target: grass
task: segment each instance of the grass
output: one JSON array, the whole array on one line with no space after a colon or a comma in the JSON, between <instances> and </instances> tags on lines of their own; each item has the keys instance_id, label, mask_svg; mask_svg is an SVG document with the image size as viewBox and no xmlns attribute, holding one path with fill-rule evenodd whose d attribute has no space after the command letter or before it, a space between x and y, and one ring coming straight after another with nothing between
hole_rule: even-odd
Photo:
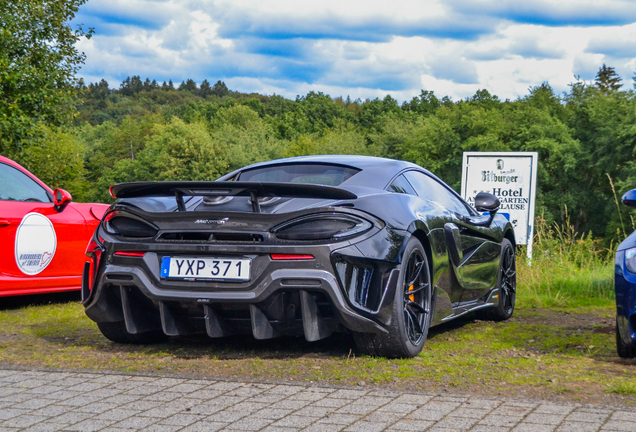
<instances>
[{"instance_id":1,"label":"grass","mask_svg":"<svg viewBox=\"0 0 636 432\"><path fill-rule=\"evenodd\" d=\"M525 257L525 247L518 257L519 287L517 301L520 308L546 307L550 308L608 306L614 305L615 297L613 280L615 248L603 248L597 240L588 235L578 234L570 224L548 226L543 218L537 218L533 257L531 265Z\"/></svg>"},{"instance_id":2,"label":"grass","mask_svg":"<svg viewBox=\"0 0 636 432\"><path fill-rule=\"evenodd\" d=\"M620 360L615 353L614 326L615 311L612 275L613 251L603 249L592 238L577 235L572 229L538 224L532 267L520 257L518 264L518 286L517 309L513 318L501 323L479 321L470 317L433 328L422 353L414 359L392 360L358 355L351 336L335 335L323 341L308 343L301 337L261 341L245 336L215 340L202 336L174 338L165 343L151 346L128 346L111 343L100 334L95 324L87 318L77 300L29 305L27 301L0 309L0 364L66 368L161 372L283 380L312 381L465 393L548 398L596 403L636 404L636 360Z\"/></svg>"}]
</instances>

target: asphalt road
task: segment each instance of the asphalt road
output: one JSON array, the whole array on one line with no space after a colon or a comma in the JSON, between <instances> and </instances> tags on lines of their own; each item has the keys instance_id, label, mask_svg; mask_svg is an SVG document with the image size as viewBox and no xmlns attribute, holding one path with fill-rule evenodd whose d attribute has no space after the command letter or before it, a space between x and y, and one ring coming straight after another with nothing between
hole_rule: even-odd
<instances>
[{"instance_id":1,"label":"asphalt road","mask_svg":"<svg viewBox=\"0 0 636 432\"><path fill-rule=\"evenodd\" d=\"M97 372L18 370L0 368L0 431L158 431L266 431L270 432L313 431L323 432L339 431L364 432L387 431L568 431L577 432L600 431L636 431L636 409L505 398L388 390L374 388L342 387L302 383L280 383L217 379L199 379L168 376Z\"/></svg>"}]
</instances>

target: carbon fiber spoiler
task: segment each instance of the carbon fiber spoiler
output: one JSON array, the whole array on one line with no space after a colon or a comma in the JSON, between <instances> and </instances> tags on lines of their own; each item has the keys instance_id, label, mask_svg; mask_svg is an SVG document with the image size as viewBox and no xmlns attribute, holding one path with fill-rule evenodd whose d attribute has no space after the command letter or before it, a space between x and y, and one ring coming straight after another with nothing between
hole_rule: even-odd
<instances>
[{"instance_id":1,"label":"carbon fiber spoiler","mask_svg":"<svg viewBox=\"0 0 636 432\"><path fill-rule=\"evenodd\" d=\"M252 200L253 210L260 213L259 197L267 197L272 196L302 198L333 199L357 199L356 195L346 190L330 186L311 184L281 183L268 182L200 181L173 181L171 182L140 182L122 183L111 186L110 191L112 198L133 198L159 196L175 196L179 211L185 211L183 196L250 196Z\"/></svg>"}]
</instances>

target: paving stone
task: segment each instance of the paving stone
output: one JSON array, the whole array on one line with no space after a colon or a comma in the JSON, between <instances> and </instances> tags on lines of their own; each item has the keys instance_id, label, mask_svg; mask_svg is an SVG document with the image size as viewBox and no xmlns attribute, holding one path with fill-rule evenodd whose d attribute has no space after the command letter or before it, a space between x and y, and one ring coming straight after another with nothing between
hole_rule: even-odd
<instances>
[{"instance_id":1,"label":"paving stone","mask_svg":"<svg viewBox=\"0 0 636 432\"><path fill-rule=\"evenodd\" d=\"M300 400L285 399L271 405L272 408L288 409L292 409L296 410L304 407L310 404L310 401Z\"/></svg>"},{"instance_id":2,"label":"paving stone","mask_svg":"<svg viewBox=\"0 0 636 432\"><path fill-rule=\"evenodd\" d=\"M147 432L173 432L184 428L182 426L174 425L170 425L154 424L145 428L140 430L140 431Z\"/></svg>"},{"instance_id":3,"label":"paving stone","mask_svg":"<svg viewBox=\"0 0 636 432\"><path fill-rule=\"evenodd\" d=\"M568 414L576 408L573 406L562 405L550 404L540 404L532 413L537 413L560 414Z\"/></svg>"},{"instance_id":4,"label":"paving stone","mask_svg":"<svg viewBox=\"0 0 636 432\"><path fill-rule=\"evenodd\" d=\"M65 427L64 430L73 431L89 432L98 431L115 423L115 421L105 420L100 420L88 419L70 426Z\"/></svg>"},{"instance_id":5,"label":"paving stone","mask_svg":"<svg viewBox=\"0 0 636 432\"><path fill-rule=\"evenodd\" d=\"M378 407L375 405L348 404L341 408L336 411L340 413L361 414L367 414L375 411Z\"/></svg>"},{"instance_id":6,"label":"paving stone","mask_svg":"<svg viewBox=\"0 0 636 432\"><path fill-rule=\"evenodd\" d=\"M363 396L367 393L367 391L353 390L337 390L330 395L330 397L334 398L351 399L357 399Z\"/></svg>"},{"instance_id":7,"label":"paving stone","mask_svg":"<svg viewBox=\"0 0 636 432\"><path fill-rule=\"evenodd\" d=\"M27 415L22 415L11 418L1 423L0 426L6 427L21 428L25 428L39 422L46 420L49 417L40 416L36 416L29 414Z\"/></svg>"},{"instance_id":8,"label":"paving stone","mask_svg":"<svg viewBox=\"0 0 636 432\"><path fill-rule=\"evenodd\" d=\"M608 430L623 431L636 432L636 424L632 421L613 420L609 420L603 425L602 429L603 431Z\"/></svg>"},{"instance_id":9,"label":"paving stone","mask_svg":"<svg viewBox=\"0 0 636 432\"><path fill-rule=\"evenodd\" d=\"M556 425L546 425L536 424L522 423L513 428L511 432L551 432L556 429Z\"/></svg>"},{"instance_id":10,"label":"paving stone","mask_svg":"<svg viewBox=\"0 0 636 432\"><path fill-rule=\"evenodd\" d=\"M428 420L437 421L443 418L447 415L448 411L444 410L443 411L439 410L428 409L420 408L406 415L407 418L411 419L424 420Z\"/></svg>"},{"instance_id":11,"label":"paving stone","mask_svg":"<svg viewBox=\"0 0 636 432\"><path fill-rule=\"evenodd\" d=\"M481 419L488 414L490 410L485 409L481 409L467 408L463 406L460 406L448 414L448 416L455 417L465 417L477 419Z\"/></svg>"},{"instance_id":12,"label":"paving stone","mask_svg":"<svg viewBox=\"0 0 636 432\"><path fill-rule=\"evenodd\" d=\"M253 417L258 418L277 420L284 417L291 413L295 410L285 409L265 408L252 414Z\"/></svg>"},{"instance_id":13,"label":"paving stone","mask_svg":"<svg viewBox=\"0 0 636 432\"><path fill-rule=\"evenodd\" d=\"M120 405L109 403L103 403L99 402L101 403L87 405L78 407L70 406L65 406L65 408L75 410L73 411L82 412L96 414L100 414L107 411L120 407Z\"/></svg>"},{"instance_id":14,"label":"paving stone","mask_svg":"<svg viewBox=\"0 0 636 432\"><path fill-rule=\"evenodd\" d=\"M22 409L7 408L5 409L0 409L0 420L5 420L25 414L29 411L28 410Z\"/></svg>"},{"instance_id":15,"label":"paving stone","mask_svg":"<svg viewBox=\"0 0 636 432\"><path fill-rule=\"evenodd\" d=\"M268 426L261 431L262 432L295 432L300 431L300 428L285 427L277 426Z\"/></svg>"},{"instance_id":16,"label":"paving stone","mask_svg":"<svg viewBox=\"0 0 636 432\"><path fill-rule=\"evenodd\" d=\"M445 394L433 396L419 393L380 389L320 387L303 384L269 384L197 379L80 373L25 371L9 373L0 369L0 432L11 431L47 432L68 431L132 432L141 430L157 432L241 431L294 432L357 432L451 431L494 432L619 432L636 431L636 412L617 408L499 398Z\"/></svg>"},{"instance_id":17,"label":"paving stone","mask_svg":"<svg viewBox=\"0 0 636 432\"><path fill-rule=\"evenodd\" d=\"M47 417L52 417L60 415L73 409L72 407L63 406L55 405L49 405L51 406L44 407L30 412L30 415L35 415Z\"/></svg>"},{"instance_id":18,"label":"paving stone","mask_svg":"<svg viewBox=\"0 0 636 432\"><path fill-rule=\"evenodd\" d=\"M124 409L118 408L116 409L112 409L104 412L94 417L95 419L102 420L111 420L120 421L126 419L139 413L139 411L130 409Z\"/></svg>"},{"instance_id":19,"label":"paving stone","mask_svg":"<svg viewBox=\"0 0 636 432\"><path fill-rule=\"evenodd\" d=\"M338 432L344 429L345 426L341 425L333 424L326 424L323 423L319 424L313 424L301 430L303 432Z\"/></svg>"},{"instance_id":20,"label":"paving stone","mask_svg":"<svg viewBox=\"0 0 636 432\"><path fill-rule=\"evenodd\" d=\"M631 421L636 422L636 412L618 411L617 411L612 414L610 419L613 420L620 420Z\"/></svg>"},{"instance_id":21,"label":"paving stone","mask_svg":"<svg viewBox=\"0 0 636 432\"><path fill-rule=\"evenodd\" d=\"M408 419L404 419L397 422L390 427L393 429L407 431L422 431L433 425L434 423L433 421L417 420Z\"/></svg>"},{"instance_id":22,"label":"paving stone","mask_svg":"<svg viewBox=\"0 0 636 432\"><path fill-rule=\"evenodd\" d=\"M244 413L233 411L228 411L224 410L211 415L206 418L210 421L220 422L224 422L229 423L237 421L246 415L242 414Z\"/></svg>"},{"instance_id":23,"label":"paving stone","mask_svg":"<svg viewBox=\"0 0 636 432\"><path fill-rule=\"evenodd\" d=\"M382 423L376 423L365 421L359 421L347 427L342 430L349 432L379 432L385 429L387 425Z\"/></svg>"},{"instance_id":24,"label":"paving stone","mask_svg":"<svg viewBox=\"0 0 636 432\"><path fill-rule=\"evenodd\" d=\"M226 429L238 430L255 431L259 430L272 423L274 420L259 418L254 418L248 417L232 423L227 426Z\"/></svg>"},{"instance_id":25,"label":"paving stone","mask_svg":"<svg viewBox=\"0 0 636 432\"><path fill-rule=\"evenodd\" d=\"M241 411L246 414L250 414L260 410L268 406L270 404L265 403L251 402L247 400L231 406L226 408L229 411Z\"/></svg>"},{"instance_id":26,"label":"paving stone","mask_svg":"<svg viewBox=\"0 0 636 432\"><path fill-rule=\"evenodd\" d=\"M477 423L481 425L503 427L513 427L523 419L523 417L519 416L491 415L487 415Z\"/></svg>"},{"instance_id":27,"label":"paving stone","mask_svg":"<svg viewBox=\"0 0 636 432\"><path fill-rule=\"evenodd\" d=\"M53 432L61 430L66 427L64 425L44 422L40 422L33 425L25 429L20 429L24 432Z\"/></svg>"},{"instance_id":28,"label":"paving stone","mask_svg":"<svg viewBox=\"0 0 636 432\"><path fill-rule=\"evenodd\" d=\"M161 418L147 417L134 416L123 420L119 422L112 425L112 427L115 427L127 429L140 429L155 423L157 423L162 420Z\"/></svg>"},{"instance_id":29,"label":"paving stone","mask_svg":"<svg viewBox=\"0 0 636 432\"><path fill-rule=\"evenodd\" d=\"M299 428L303 428L316 421L316 418L303 416L289 415L275 422L272 426L294 427Z\"/></svg>"},{"instance_id":30,"label":"paving stone","mask_svg":"<svg viewBox=\"0 0 636 432\"><path fill-rule=\"evenodd\" d=\"M330 407L325 407L307 406L300 409L295 412L296 415L308 416L313 417L323 417L335 411L338 408Z\"/></svg>"},{"instance_id":31,"label":"paving stone","mask_svg":"<svg viewBox=\"0 0 636 432\"><path fill-rule=\"evenodd\" d=\"M163 424L174 425L187 426L196 422L202 420L202 417L197 415L183 414L175 414L163 419L158 423Z\"/></svg>"},{"instance_id":32,"label":"paving stone","mask_svg":"<svg viewBox=\"0 0 636 432\"><path fill-rule=\"evenodd\" d=\"M350 399L339 399L328 397L324 398L319 400L311 403L312 406L331 407L338 408L342 407L351 403Z\"/></svg>"},{"instance_id":33,"label":"paving stone","mask_svg":"<svg viewBox=\"0 0 636 432\"><path fill-rule=\"evenodd\" d=\"M477 419L467 418L449 417L445 417L436 423L435 426L438 427L454 428L462 430L467 430L477 423Z\"/></svg>"},{"instance_id":34,"label":"paving stone","mask_svg":"<svg viewBox=\"0 0 636 432\"><path fill-rule=\"evenodd\" d=\"M418 405L414 405L403 403L397 403L394 401L378 408L379 411L397 412L402 413L409 413L413 411L418 408Z\"/></svg>"},{"instance_id":35,"label":"paving stone","mask_svg":"<svg viewBox=\"0 0 636 432\"><path fill-rule=\"evenodd\" d=\"M581 411L577 410L567 416L566 419L567 421L584 422L603 422L609 417L609 413L597 413Z\"/></svg>"},{"instance_id":36,"label":"paving stone","mask_svg":"<svg viewBox=\"0 0 636 432\"><path fill-rule=\"evenodd\" d=\"M182 432L214 432L223 429L228 424L223 422L216 422L200 421L179 430Z\"/></svg>"},{"instance_id":37,"label":"paving stone","mask_svg":"<svg viewBox=\"0 0 636 432\"><path fill-rule=\"evenodd\" d=\"M505 403L500 406L494 409L490 414L503 415L522 416L527 414L531 412L534 406L529 406L531 407L513 405L508 403Z\"/></svg>"},{"instance_id":38,"label":"paving stone","mask_svg":"<svg viewBox=\"0 0 636 432\"><path fill-rule=\"evenodd\" d=\"M327 416L318 420L318 424L319 423L340 424L345 425L351 424L361 418L361 416L353 414L347 414L335 413Z\"/></svg>"},{"instance_id":39,"label":"paving stone","mask_svg":"<svg viewBox=\"0 0 636 432\"><path fill-rule=\"evenodd\" d=\"M589 423L591 422L585 422L563 421L556 430L558 432L594 432L599 431L603 423L601 422Z\"/></svg>"},{"instance_id":40,"label":"paving stone","mask_svg":"<svg viewBox=\"0 0 636 432\"><path fill-rule=\"evenodd\" d=\"M85 413L73 411L74 412L67 412L58 416L50 418L49 421L54 423L67 424L74 424L93 417L94 414L89 413Z\"/></svg>"},{"instance_id":41,"label":"paving stone","mask_svg":"<svg viewBox=\"0 0 636 432\"><path fill-rule=\"evenodd\" d=\"M484 425L477 425L470 429L470 432L507 432L511 430L509 427Z\"/></svg>"},{"instance_id":42,"label":"paving stone","mask_svg":"<svg viewBox=\"0 0 636 432\"><path fill-rule=\"evenodd\" d=\"M558 425L566 416L562 414L553 414L539 413L533 412L524 418L524 423L550 424L554 425Z\"/></svg>"},{"instance_id":43,"label":"paving stone","mask_svg":"<svg viewBox=\"0 0 636 432\"><path fill-rule=\"evenodd\" d=\"M393 401L395 398L380 397L374 396L363 396L353 401L352 404L372 405L379 406L387 404Z\"/></svg>"}]
</instances>

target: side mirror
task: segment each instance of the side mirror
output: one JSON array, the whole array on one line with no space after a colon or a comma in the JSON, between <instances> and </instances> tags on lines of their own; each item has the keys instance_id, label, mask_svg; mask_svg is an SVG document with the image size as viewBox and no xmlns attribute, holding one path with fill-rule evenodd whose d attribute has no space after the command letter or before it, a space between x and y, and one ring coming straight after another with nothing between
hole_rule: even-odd
<instances>
[{"instance_id":1,"label":"side mirror","mask_svg":"<svg viewBox=\"0 0 636 432\"><path fill-rule=\"evenodd\" d=\"M60 212L63 211L66 206L72 201L72 197L70 193L65 190L58 188L54 190L54 203L56 211Z\"/></svg>"},{"instance_id":2,"label":"side mirror","mask_svg":"<svg viewBox=\"0 0 636 432\"><path fill-rule=\"evenodd\" d=\"M622 200L623 204L629 207L636 208L636 189L632 189L624 194L622 197Z\"/></svg>"},{"instance_id":3,"label":"side mirror","mask_svg":"<svg viewBox=\"0 0 636 432\"><path fill-rule=\"evenodd\" d=\"M475 207L477 211L482 212L489 212L490 216L486 222L481 222L480 225L485 226L490 226L500 206L500 202L496 196L492 194L485 192L481 192L476 195L475 200Z\"/></svg>"},{"instance_id":4,"label":"side mirror","mask_svg":"<svg viewBox=\"0 0 636 432\"><path fill-rule=\"evenodd\" d=\"M481 192L476 195L475 200L475 207L477 211L482 212L494 212L498 211L500 206L500 202L496 196L492 194L485 192Z\"/></svg>"}]
</instances>

